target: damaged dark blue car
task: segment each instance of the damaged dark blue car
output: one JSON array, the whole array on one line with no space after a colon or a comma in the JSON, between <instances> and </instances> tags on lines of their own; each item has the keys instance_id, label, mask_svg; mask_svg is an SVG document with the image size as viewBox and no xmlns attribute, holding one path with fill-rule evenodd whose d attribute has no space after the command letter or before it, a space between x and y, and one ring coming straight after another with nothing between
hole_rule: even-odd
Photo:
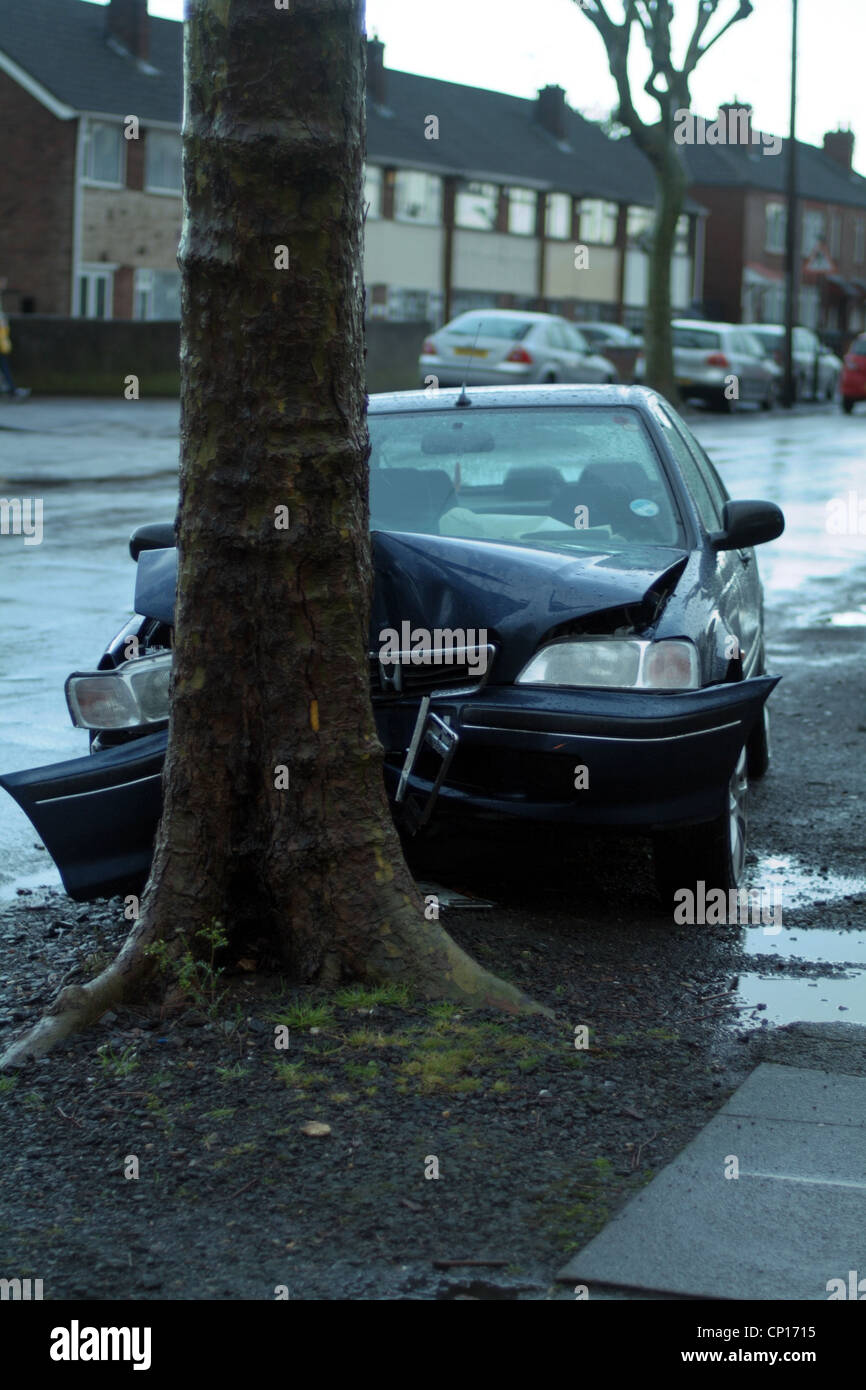
<instances>
[{"instance_id":1,"label":"damaged dark blue car","mask_svg":"<svg viewBox=\"0 0 866 1390\"><path fill-rule=\"evenodd\" d=\"M762 593L753 547L781 535L784 516L771 501L731 501L714 467L679 415L659 396L644 388L541 386L401 393L370 398L370 511L375 575L369 648L371 693L393 812L403 830L419 834L434 817L501 817L638 831L652 835L658 888L665 898L699 881L725 891L739 886L744 871L748 780L764 775L770 758L766 701L777 680L765 672ZM73 898L139 891L147 875L161 804L161 772L166 743L177 558L171 525L140 527L129 544L137 569L134 616L109 644L95 670L71 675L65 688L73 722L91 731L91 755L0 779L37 828Z\"/></svg>"}]
</instances>

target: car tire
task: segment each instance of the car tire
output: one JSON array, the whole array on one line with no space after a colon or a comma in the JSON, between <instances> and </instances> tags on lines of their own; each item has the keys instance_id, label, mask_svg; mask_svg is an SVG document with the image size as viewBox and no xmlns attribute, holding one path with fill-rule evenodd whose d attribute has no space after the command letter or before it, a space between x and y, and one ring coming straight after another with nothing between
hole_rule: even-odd
<instances>
[{"instance_id":1,"label":"car tire","mask_svg":"<svg viewBox=\"0 0 866 1390\"><path fill-rule=\"evenodd\" d=\"M845 414L851 414L855 404L855 399L848 397L842 397L842 409Z\"/></svg>"},{"instance_id":2,"label":"car tire","mask_svg":"<svg viewBox=\"0 0 866 1390\"><path fill-rule=\"evenodd\" d=\"M684 889L696 892L696 883L703 882L706 892L718 888L725 892L739 888L744 876L746 852L748 785L747 750L743 747L728 786L725 812L707 824L656 833L653 838L654 867L657 890L666 906L674 906L676 893Z\"/></svg>"},{"instance_id":3,"label":"car tire","mask_svg":"<svg viewBox=\"0 0 866 1390\"><path fill-rule=\"evenodd\" d=\"M776 402L776 394L775 387L771 381L768 387L767 393L761 402L761 409L766 412L770 412L774 409Z\"/></svg>"},{"instance_id":4,"label":"car tire","mask_svg":"<svg viewBox=\"0 0 866 1390\"><path fill-rule=\"evenodd\" d=\"M557 381L556 373L552 371L548 371L542 376L540 384L555 384Z\"/></svg>"}]
</instances>

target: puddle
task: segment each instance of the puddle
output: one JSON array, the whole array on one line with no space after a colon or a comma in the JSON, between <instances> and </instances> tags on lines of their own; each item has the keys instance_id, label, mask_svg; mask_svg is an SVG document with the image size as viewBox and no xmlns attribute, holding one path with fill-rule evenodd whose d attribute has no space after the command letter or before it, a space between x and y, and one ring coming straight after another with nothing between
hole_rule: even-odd
<instances>
[{"instance_id":1,"label":"puddle","mask_svg":"<svg viewBox=\"0 0 866 1390\"><path fill-rule=\"evenodd\" d=\"M781 902L783 912L812 904L851 898L853 912L866 923L866 879L843 875L805 865L793 856L759 856L749 880L749 888L761 890L767 902Z\"/></svg>"},{"instance_id":2,"label":"puddle","mask_svg":"<svg viewBox=\"0 0 866 1390\"><path fill-rule=\"evenodd\" d=\"M866 972L860 971L846 978L811 981L782 978L768 978L747 972L739 977L738 995L741 1004L735 1016L739 1027L779 1026L797 1022L847 1022L866 1025Z\"/></svg>"},{"instance_id":3,"label":"puddle","mask_svg":"<svg viewBox=\"0 0 866 1390\"><path fill-rule=\"evenodd\" d=\"M770 927L755 926L746 928L744 950L749 955L770 955L791 960L857 965L866 968L866 932L845 930L834 931L817 928L790 928L777 931Z\"/></svg>"},{"instance_id":4,"label":"puddle","mask_svg":"<svg viewBox=\"0 0 866 1390\"><path fill-rule=\"evenodd\" d=\"M866 627L866 608L859 608L861 609L832 614L827 620L830 625L841 627Z\"/></svg>"}]
</instances>

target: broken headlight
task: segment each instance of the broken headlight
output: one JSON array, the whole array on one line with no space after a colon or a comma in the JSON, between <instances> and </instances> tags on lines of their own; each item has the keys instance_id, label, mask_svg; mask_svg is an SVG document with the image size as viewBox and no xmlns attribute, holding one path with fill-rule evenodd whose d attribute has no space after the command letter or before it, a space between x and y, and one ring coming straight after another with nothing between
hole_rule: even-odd
<instances>
[{"instance_id":1,"label":"broken headlight","mask_svg":"<svg viewBox=\"0 0 866 1390\"><path fill-rule=\"evenodd\" d=\"M82 728L101 730L122 730L165 722L168 718L172 652L163 653L131 659L114 670L71 674L65 684L65 693L73 724Z\"/></svg>"},{"instance_id":2,"label":"broken headlight","mask_svg":"<svg viewBox=\"0 0 866 1390\"><path fill-rule=\"evenodd\" d=\"M666 690L697 689L700 684L698 652L693 643L685 639L668 639L656 642L637 639L571 639L550 644L537 652L517 678L517 683L560 686Z\"/></svg>"}]
</instances>

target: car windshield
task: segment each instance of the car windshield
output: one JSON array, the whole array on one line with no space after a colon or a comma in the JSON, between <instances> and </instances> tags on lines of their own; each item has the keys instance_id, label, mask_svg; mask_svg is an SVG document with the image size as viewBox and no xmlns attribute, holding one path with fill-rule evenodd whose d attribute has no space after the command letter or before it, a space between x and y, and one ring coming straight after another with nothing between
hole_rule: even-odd
<instances>
[{"instance_id":1,"label":"car windshield","mask_svg":"<svg viewBox=\"0 0 866 1390\"><path fill-rule=\"evenodd\" d=\"M540 549L614 550L643 545L682 545L682 525L661 463L639 411L631 408L557 406L484 409L467 418L466 410L371 414L370 503L371 529L441 535L520 545Z\"/></svg>"}]
</instances>

